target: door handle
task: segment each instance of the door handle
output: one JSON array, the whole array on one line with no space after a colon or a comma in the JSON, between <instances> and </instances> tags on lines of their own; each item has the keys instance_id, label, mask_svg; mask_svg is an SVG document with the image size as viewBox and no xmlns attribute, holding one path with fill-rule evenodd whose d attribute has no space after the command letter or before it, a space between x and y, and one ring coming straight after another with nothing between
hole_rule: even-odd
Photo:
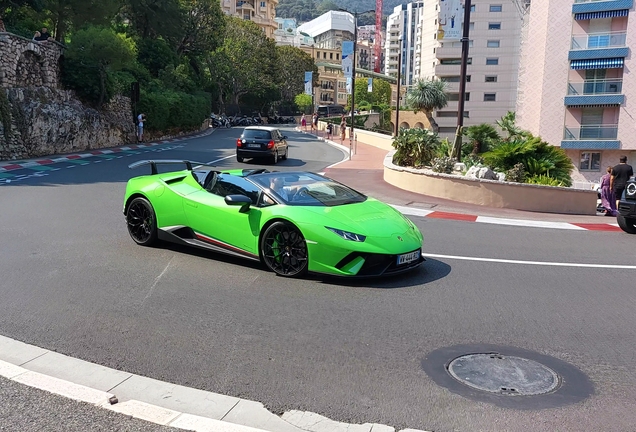
<instances>
[{"instance_id":1,"label":"door handle","mask_svg":"<svg viewBox=\"0 0 636 432\"><path fill-rule=\"evenodd\" d=\"M197 208L198 206L199 205L191 201L186 200L186 205L190 206L194 208Z\"/></svg>"}]
</instances>

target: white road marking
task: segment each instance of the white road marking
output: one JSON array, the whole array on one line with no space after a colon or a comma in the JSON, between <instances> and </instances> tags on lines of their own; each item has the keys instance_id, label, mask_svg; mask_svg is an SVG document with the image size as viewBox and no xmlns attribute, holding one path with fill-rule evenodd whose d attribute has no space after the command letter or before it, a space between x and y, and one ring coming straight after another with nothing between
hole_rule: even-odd
<instances>
[{"instance_id":1,"label":"white road marking","mask_svg":"<svg viewBox=\"0 0 636 432\"><path fill-rule=\"evenodd\" d=\"M581 263L546 262L542 261L534 261L514 260L489 258L473 257L435 254L422 253L422 256L431 258L450 259L469 261L473 261L499 263L543 266L566 267L589 268L618 269L636 270L636 265L597 264Z\"/></svg>"},{"instance_id":2,"label":"white road marking","mask_svg":"<svg viewBox=\"0 0 636 432\"><path fill-rule=\"evenodd\" d=\"M211 161L212 162L207 162L208 165L213 164L217 162L235 157L235 155L232 155L225 157Z\"/></svg>"},{"instance_id":3,"label":"white road marking","mask_svg":"<svg viewBox=\"0 0 636 432\"><path fill-rule=\"evenodd\" d=\"M72 165L70 166L65 167L68 169L75 168L75 165Z\"/></svg>"},{"instance_id":4,"label":"white road marking","mask_svg":"<svg viewBox=\"0 0 636 432\"><path fill-rule=\"evenodd\" d=\"M416 208L397 205L390 205L394 208L400 212L405 215L409 215L425 217L434 211Z\"/></svg>"},{"instance_id":5,"label":"white road marking","mask_svg":"<svg viewBox=\"0 0 636 432\"><path fill-rule=\"evenodd\" d=\"M478 216L475 222L504 225L519 226L546 228L559 229L580 230L584 230L586 229L566 222L553 222L529 220L498 218L483 216Z\"/></svg>"}]
</instances>

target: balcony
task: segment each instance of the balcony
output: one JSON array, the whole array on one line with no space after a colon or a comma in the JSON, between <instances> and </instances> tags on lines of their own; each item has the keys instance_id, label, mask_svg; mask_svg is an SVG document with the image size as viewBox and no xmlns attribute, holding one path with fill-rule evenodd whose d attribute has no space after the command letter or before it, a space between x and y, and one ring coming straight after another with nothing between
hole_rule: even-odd
<instances>
[{"instance_id":1,"label":"balcony","mask_svg":"<svg viewBox=\"0 0 636 432\"><path fill-rule=\"evenodd\" d=\"M583 13L598 12L620 10L627 9L631 9L633 5L633 0L575 0L575 1L572 7L572 13Z\"/></svg>"},{"instance_id":2,"label":"balcony","mask_svg":"<svg viewBox=\"0 0 636 432\"><path fill-rule=\"evenodd\" d=\"M599 33L579 35L573 36L571 40L571 48L568 56L569 60L599 59L608 58L622 58L627 57L629 53L629 49L626 44L626 31L619 32Z\"/></svg>"},{"instance_id":3,"label":"balcony","mask_svg":"<svg viewBox=\"0 0 636 432\"><path fill-rule=\"evenodd\" d=\"M254 7L254 5L246 1L238 1L236 4L237 11L238 10L244 9L249 10L255 10Z\"/></svg>"},{"instance_id":4,"label":"balcony","mask_svg":"<svg viewBox=\"0 0 636 432\"><path fill-rule=\"evenodd\" d=\"M560 146L565 149L620 149L620 142L617 138L618 134L618 124L610 125L581 125L572 127L566 126L564 129L564 135Z\"/></svg>"},{"instance_id":5,"label":"balcony","mask_svg":"<svg viewBox=\"0 0 636 432\"><path fill-rule=\"evenodd\" d=\"M612 105L620 105L624 103L624 96L622 93L622 79L607 79L603 80L589 80L581 82L572 82L568 84L568 91L564 101L566 106L570 107L588 105L601 105L605 106Z\"/></svg>"}]
</instances>

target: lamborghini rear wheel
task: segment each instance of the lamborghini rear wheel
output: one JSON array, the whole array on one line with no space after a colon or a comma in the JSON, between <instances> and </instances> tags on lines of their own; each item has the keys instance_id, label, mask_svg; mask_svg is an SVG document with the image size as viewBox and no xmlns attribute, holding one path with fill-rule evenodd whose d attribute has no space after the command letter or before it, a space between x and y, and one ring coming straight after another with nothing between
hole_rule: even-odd
<instances>
[{"instance_id":1,"label":"lamborghini rear wheel","mask_svg":"<svg viewBox=\"0 0 636 432\"><path fill-rule=\"evenodd\" d=\"M127 211L126 216L128 231L131 237L138 245L149 246L157 242L157 229L156 216L153 208L149 201L142 197L136 197L130 204Z\"/></svg>"},{"instance_id":2,"label":"lamborghini rear wheel","mask_svg":"<svg viewBox=\"0 0 636 432\"><path fill-rule=\"evenodd\" d=\"M260 245L262 258L269 269L281 276L291 277L303 275L307 272L308 264L308 254L306 242L302 234L297 227L288 222L279 221L274 223L268 227L263 236Z\"/></svg>"}]
</instances>

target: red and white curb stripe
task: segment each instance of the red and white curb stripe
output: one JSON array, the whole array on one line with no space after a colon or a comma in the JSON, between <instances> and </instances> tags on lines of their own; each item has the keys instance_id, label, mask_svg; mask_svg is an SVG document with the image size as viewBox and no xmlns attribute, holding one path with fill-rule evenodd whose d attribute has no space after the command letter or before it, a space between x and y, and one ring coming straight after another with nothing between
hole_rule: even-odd
<instances>
[{"instance_id":1,"label":"red and white curb stripe","mask_svg":"<svg viewBox=\"0 0 636 432\"><path fill-rule=\"evenodd\" d=\"M554 222L531 220L500 218L448 212L420 209L406 206L392 205L397 210L406 215L416 216L434 219L442 219L471 222L513 226L556 229L586 231L599 231L622 232L617 224L603 223L580 223Z\"/></svg>"},{"instance_id":2,"label":"red and white curb stripe","mask_svg":"<svg viewBox=\"0 0 636 432\"><path fill-rule=\"evenodd\" d=\"M114 154L124 151L147 148L168 143L180 141L187 139L197 138L211 134L215 130L213 129L200 134L165 140L144 144L138 144L119 147L111 149L93 150L86 152L51 158L45 158L27 161L19 163L0 163L0 172L10 171L20 169L40 166L80 159L101 155Z\"/></svg>"}]
</instances>

